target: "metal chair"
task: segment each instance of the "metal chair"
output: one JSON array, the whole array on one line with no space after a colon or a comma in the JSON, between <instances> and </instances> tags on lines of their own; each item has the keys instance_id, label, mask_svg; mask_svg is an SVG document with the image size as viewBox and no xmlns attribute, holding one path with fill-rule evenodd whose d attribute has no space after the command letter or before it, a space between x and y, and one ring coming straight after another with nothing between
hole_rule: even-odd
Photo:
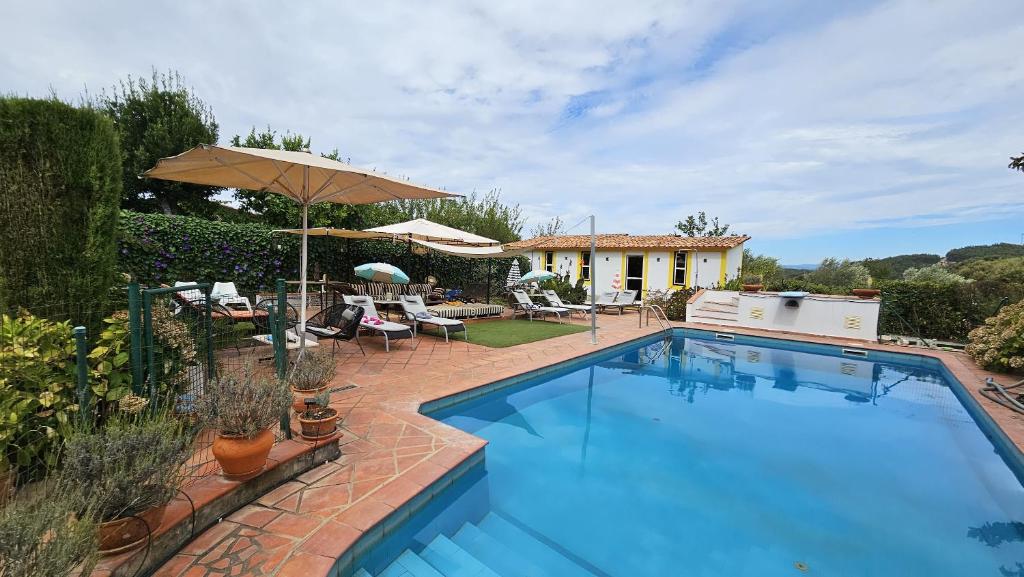
<instances>
[{"instance_id":1,"label":"metal chair","mask_svg":"<svg viewBox=\"0 0 1024 577\"><path fill-rule=\"evenodd\" d=\"M364 309L356 305L339 304L327 308L319 312L306 322L306 330L321 340L332 339L332 356L333 356L339 341L355 341L360 349L361 353L365 356L365 352L358 337L360 322L364 314Z\"/></svg>"}]
</instances>

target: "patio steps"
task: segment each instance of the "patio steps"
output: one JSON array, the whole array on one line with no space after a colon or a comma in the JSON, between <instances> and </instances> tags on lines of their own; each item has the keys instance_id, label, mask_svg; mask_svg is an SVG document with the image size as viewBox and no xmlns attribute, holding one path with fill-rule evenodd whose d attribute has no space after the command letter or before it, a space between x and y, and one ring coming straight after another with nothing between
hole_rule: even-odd
<instances>
[{"instance_id":1,"label":"patio steps","mask_svg":"<svg viewBox=\"0 0 1024 577\"><path fill-rule=\"evenodd\" d=\"M450 539L440 534L418 554L407 549L376 577L594 577L594 574L514 524L494 513L490 513L477 524L465 523ZM360 569L354 577L370 577L369 573Z\"/></svg>"},{"instance_id":2,"label":"patio steps","mask_svg":"<svg viewBox=\"0 0 1024 577\"><path fill-rule=\"evenodd\" d=\"M739 297L733 297L726 300L722 300L716 301L708 300L700 302L696 307L692 316L688 320L694 322L704 322L712 324L729 325L738 325L738 313Z\"/></svg>"}]
</instances>

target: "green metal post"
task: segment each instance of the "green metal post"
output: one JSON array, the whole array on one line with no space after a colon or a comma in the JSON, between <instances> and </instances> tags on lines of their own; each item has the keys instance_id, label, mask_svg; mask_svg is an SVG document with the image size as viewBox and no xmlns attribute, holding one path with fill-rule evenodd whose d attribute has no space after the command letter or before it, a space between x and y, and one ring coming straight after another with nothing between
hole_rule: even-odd
<instances>
[{"instance_id":1,"label":"green metal post","mask_svg":"<svg viewBox=\"0 0 1024 577\"><path fill-rule=\"evenodd\" d=\"M206 333L207 364L208 368L207 375L208 378L213 378L215 374L213 333L212 322L212 305L211 300L212 286L207 284L203 290L205 303L204 316L204 326ZM232 335L232 338L237 338L237 335Z\"/></svg>"},{"instance_id":2,"label":"green metal post","mask_svg":"<svg viewBox=\"0 0 1024 577\"><path fill-rule=\"evenodd\" d=\"M148 290L143 292L143 329L145 337L145 341L148 374L147 377L148 393L151 409L155 411L157 402L156 395L156 377L155 346L153 330L152 305L153 299L152 293Z\"/></svg>"},{"instance_id":3,"label":"green metal post","mask_svg":"<svg viewBox=\"0 0 1024 577\"><path fill-rule=\"evenodd\" d=\"M90 420L91 411L89 406L90 392L88 378L87 347L86 340L86 328L83 326L77 326L73 330L75 340L76 350L77 380L79 411L83 425L86 425Z\"/></svg>"},{"instance_id":4,"label":"green metal post","mask_svg":"<svg viewBox=\"0 0 1024 577\"><path fill-rule=\"evenodd\" d=\"M286 331L287 309L287 293L285 279L277 279L276 283L277 295L277 306L273 308L276 314L271 320L272 325L276 333L273 338L278 379L285 379L287 370L287 338ZM292 435L288 410L286 409L280 419L280 425L285 438L291 439Z\"/></svg>"},{"instance_id":5,"label":"green metal post","mask_svg":"<svg viewBox=\"0 0 1024 577\"><path fill-rule=\"evenodd\" d=\"M141 393L143 388L143 379L142 336L142 323L140 309L140 284L131 282L128 286L128 305L130 337L130 357L132 376L132 392L137 395Z\"/></svg>"}]
</instances>

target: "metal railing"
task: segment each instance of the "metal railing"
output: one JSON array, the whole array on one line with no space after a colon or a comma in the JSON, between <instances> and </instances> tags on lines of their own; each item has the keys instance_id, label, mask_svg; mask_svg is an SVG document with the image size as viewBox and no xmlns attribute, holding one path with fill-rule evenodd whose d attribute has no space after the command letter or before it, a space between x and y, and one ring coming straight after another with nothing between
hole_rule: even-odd
<instances>
[{"instance_id":1,"label":"metal railing","mask_svg":"<svg viewBox=\"0 0 1024 577\"><path fill-rule=\"evenodd\" d=\"M649 326L650 314L653 310L656 319L658 322L663 332L670 335L672 331L672 325L664 311L659 305L648 305L641 305L638 326L642 328L644 325L644 313L646 310L646 325Z\"/></svg>"}]
</instances>

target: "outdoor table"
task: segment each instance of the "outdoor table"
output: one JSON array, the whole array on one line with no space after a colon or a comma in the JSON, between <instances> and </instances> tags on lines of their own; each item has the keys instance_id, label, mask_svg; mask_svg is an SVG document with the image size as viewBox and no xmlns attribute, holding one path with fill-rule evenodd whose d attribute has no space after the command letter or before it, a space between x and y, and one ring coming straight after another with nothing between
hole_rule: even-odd
<instances>
[{"instance_id":1,"label":"outdoor table","mask_svg":"<svg viewBox=\"0 0 1024 577\"><path fill-rule=\"evenodd\" d=\"M383 300L385 299L378 300L374 299L374 304L380 306L380 312L382 311L385 316L385 321L389 318L391 311L393 307L401 307L401 301L397 300Z\"/></svg>"},{"instance_id":2,"label":"outdoor table","mask_svg":"<svg viewBox=\"0 0 1024 577\"><path fill-rule=\"evenodd\" d=\"M250 338L264 345L274 345L270 334L263 334L261 335L255 335ZM289 336L295 336L294 340L290 338L286 339L286 350L292 350L300 348L300 343L297 336L293 334L289 334ZM319 346L318 341L307 338L306 341L306 348L310 348Z\"/></svg>"}]
</instances>

